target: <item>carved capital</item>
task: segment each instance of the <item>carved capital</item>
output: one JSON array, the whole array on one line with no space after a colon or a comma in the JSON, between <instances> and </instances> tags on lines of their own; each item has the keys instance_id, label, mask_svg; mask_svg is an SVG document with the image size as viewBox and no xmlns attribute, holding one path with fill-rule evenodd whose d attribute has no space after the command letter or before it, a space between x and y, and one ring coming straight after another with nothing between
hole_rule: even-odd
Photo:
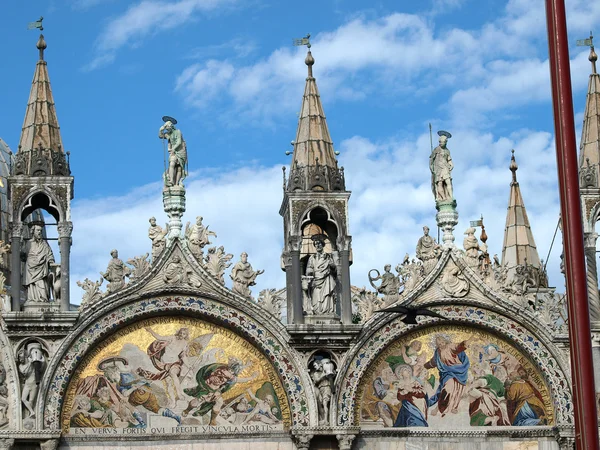
<instances>
[{"instance_id":1,"label":"carved capital","mask_svg":"<svg viewBox=\"0 0 600 450\"><path fill-rule=\"evenodd\" d=\"M10 222L11 236L14 238L20 238L22 237L23 229L23 223L21 222Z\"/></svg>"},{"instance_id":2,"label":"carved capital","mask_svg":"<svg viewBox=\"0 0 600 450\"><path fill-rule=\"evenodd\" d=\"M289 242L290 250L293 251L299 252L301 249L302 241L302 237L300 236L290 236L289 238Z\"/></svg>"},{"instance_id":3,"label":"carved capital","mask_svg":"<svg viewBox=\"0 0 600 450\"><path fill-rule=\"evenodd\" d=\"M336 243L338 251L349 251L350 249L352 238L351 236L339 236Z\"/></svg>"},{"instance_id":4,"label":"carved capital","mask_svg":"<svg viewBox=\"0 0 600 450\"><path fill-rule=\"evenodd\" d=\"M294 440L297 448L297 450L309 450L310 446L310 442L314 436L313 434L294 434L293 437Z\"/></svg>"},{"instance_id":5,"label":"carved capital","mask_svg":"<svg viewBox=\"0 0 600 450\"><path fill-rule=\"evenodd\" d=\"M594 232L590 232L588 233L584 233L584 246L587 248L593 248L595 252L596 247L596 243L598 236L598 234Z\"/></svg>"},{"instance_id":6,"label":"carved capital","mask_svg":"<svg viewBox=\"0 0 600 450\"><path fill-rule=\"evenodd\" d=\"M59 238L66 238L71 237L71 236L73 229L73 223L69 221L62 221L57 224L57 227Z\"/></svg>"},{"instance_id":7,"label":"carved capital","mask_svg":"<svg viewBox=\"0 0 600 450\"><path fill-rule=\"evenodd\" d=\"M40 443L40 446L41 450L57 450L60 439L56 438L57 439L50 439Z\"/></svg>"},{"instance_id":8,"label":"carved capital","mask_svg":"<svg viewBox=\"0 0 600 450\"><path fill-rule=\"evenodd\" d=\"M340 450L350 450L352 446L352 443L355 437L355 435L351 434L339 434L335 436L338 441L339 447Z\"/></svg>"},{"instance_id":9,"label":"carved capital","mask_svg":"<svg viewBox=\"0 0 600 450\"><path fill-rule=\"evenodd\" d=\"M0 439L0 450L10 450L13 448L14 444L14 439L10 438L4 438Z\"/></svg>"}]
</instances>

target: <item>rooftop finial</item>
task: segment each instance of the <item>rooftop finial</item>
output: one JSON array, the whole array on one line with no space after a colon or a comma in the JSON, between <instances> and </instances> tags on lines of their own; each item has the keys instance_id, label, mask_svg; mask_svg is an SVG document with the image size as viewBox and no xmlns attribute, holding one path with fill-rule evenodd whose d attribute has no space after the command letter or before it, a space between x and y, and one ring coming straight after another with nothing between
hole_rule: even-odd
<instances>
[{"instance_id":1,"label":"rooftop finial","mask_svg":"<svg viewBox=\"0 0 600 450\"><path fill-rule=\"evenodd\" d=\"M516 162L515 156L514 155L515 151L514 149L510 152L512 152L511 161L509 168L511 170L512 174L512 181L513 183L517 183L516 171L518 170L518 166Z\"/></svg>"},{"instance_id":2,"label":"rooftop finial","mask_svg":"<svg viewBox=\"0 0 600 450\"><path fill-rule=\"evenodd\" d=\"M44 60L43 52L47 47L43 34L40 34L40 36L36 45L39 51L39 56L42 61ZM37 21L28 23L28 29L38 29L43 32L43 27L42 23L43 21L43 17L39 17L41 18Z\"/></svg>"},{"instance_id":3,"label":"rooftop finial","mask_svg":"<svg viewBox=\"0 0 600 450\"><path fill-rule=\"evenodd\" d=\"M590 37L587 39L578 40L577 42L577 46L589 46L590 48L590 53L588 58L589 60L592 64L592 73L595 74L597 73L596 66L596 62L598 58L598 57L595 51L593 43L593 35L591 30L590 33Z\"/></svg>"},{"instance_id":4,"label":"rooftop finial","mask_svg":"<svg viewBox=\"0 0 600 450\"><path fill-rule=\"evenodd\" d=\"M310 39L310 32L305 37L293 40L293 46L301 46L306 45L308 49L307 55L305 59L305 63L308 67L308 77L313 78L312 67L315 61L312 55L310 50L311 46Z\"/></svg>"}]
</instances>

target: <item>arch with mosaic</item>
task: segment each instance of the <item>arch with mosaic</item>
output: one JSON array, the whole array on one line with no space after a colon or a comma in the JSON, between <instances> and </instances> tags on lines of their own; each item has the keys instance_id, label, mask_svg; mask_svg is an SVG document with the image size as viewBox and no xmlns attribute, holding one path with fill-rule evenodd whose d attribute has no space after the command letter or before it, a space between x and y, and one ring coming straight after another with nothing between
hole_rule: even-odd
<instances>
[{"instance_id":1,"label":"arch with mosaic","mask_svg":"<svg viewBox=\"0 0 600 450\"><path fill-rule=\"evenodd\" d=\"M266 432L287 429L290 425L290 413L286 395L274 369L265 356L249 342L228 329L199 319L175 317L159 317L139 321L115 333L95 347L82 361L69 383L61 416L62 431L71 435L215 432Z\"/></svg>"},{"instance_id":2,"label":"arch with mosaic","mask_svg":"<svg viewBox=\"0 0 600 450\"><path fill-rule=\"evenodd\" d=\"M365 428L398 427L463 428L473 426L542 426L554 424L552 400L546 383L541 373L525 354L504 338L483 329L455 326L439 326L425 328L408 334L397 340L379 355L367 370L357 393L361 403L358 409L360 425Z\"/></svg>"}]
</instances>

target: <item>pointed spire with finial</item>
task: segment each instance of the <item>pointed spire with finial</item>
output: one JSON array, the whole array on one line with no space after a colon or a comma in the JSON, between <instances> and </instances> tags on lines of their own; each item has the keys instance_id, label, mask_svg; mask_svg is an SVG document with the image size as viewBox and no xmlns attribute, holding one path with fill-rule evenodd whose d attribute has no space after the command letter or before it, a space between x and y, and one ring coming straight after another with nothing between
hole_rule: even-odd
<instances>
[{"instance_id":1,"label":"pointed spire with finial","mask_svg":"<svg viewBox=\"0 0 600 450\"><path fill-rule=\"evenodd\" d=\"M592 64L592 71L589 78L588 90L586 100L581 138L580 143L580 159L579 164L580 170L585 170L587 167L586 161L589 160L589 164L596 172L596 180L598 167L600 163L600 76L597 72L596 67L596 62L598 57L594 49L592 32L589 39L582 40L577 42L578 45L585 45L590 47L589 59Z\"/></svg>"},{"instance_id":2,"label":"pointed spire with finial","mask_svg":"<svg viewBox=\"0 0 600 450\"><path fill-rule=\"evenodd\" d=\"M296 137L294 145L291 167L297 167L316 166L318 161L320 166L325 166L337 170L337 164L336 155L328 128L319 93L313 73L313 67L315 60L311 53L310 34L304 38L295 40L293 45L307 45L308 51L305 60L308 70L302 104L300 112Z\"/></svg>"},{"instance_id":3,"label":"pointed spire with finial","mask_svg":"<svg viewBox=\"0 0 600 450\"><path fill-rule=\"evenodd\" d=\"M511 269L518 265L527 263L537 268L541 268L541 263L530 225L522 196L516 174L518 168L513 149L509 168L512 173L512 181L510 185L510 190L502 254L502 264Z\"/></svg>"},{"instance_id":4,"label":"pointed spire with finial","mask_svg":"<svg viewBox=\"0 0 600 450\"><path fill-rule=\"evenodd\" d=\"M48 47L44 37L41 33L36 45L39 52L39 58L37 62L27 106L13 172L17 175L71 175L65 156L47 68L47 63L44 59L44 51ZM30 24L28 28L37 28L41 30L43 17L39 21Z\"/></svg>"}]
</instances>

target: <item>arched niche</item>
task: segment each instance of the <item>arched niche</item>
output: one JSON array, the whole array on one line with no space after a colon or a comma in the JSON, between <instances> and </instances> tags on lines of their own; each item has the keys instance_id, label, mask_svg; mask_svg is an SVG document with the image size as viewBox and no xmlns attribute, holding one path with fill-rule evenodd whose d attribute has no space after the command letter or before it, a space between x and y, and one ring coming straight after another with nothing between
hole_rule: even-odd
<instances>
[{"instance_id":1,"label":"arched niche","mask_svg":"<svg viewBox=\"0 0 600 450\"><path fill-rule=\"evenodd\" d=\"M409 328L397 317L364 338L345 360L337 384L342 387L338 393L336 402L338 425L352 425L375 429L393 428L393 424L384 424L382 417L375 417L376 397L373 383L377 377L386 378L390 381L399 381L403 365L409 365L413 371L410 377L415 377L413 363L404 364L402 350L419 340L421 348L414 348L416 354L408 357L424 354L425 363L433 359L436 335L447 335L450 339L450 344L456 348L463 340L467 341L465 352L474 368L479 365L479 349L492 345L523 367L529 380L535 380L534 386L542 395L546 418L551 420L541 421L537 425L573 424L570 385L561 364L556 358L557 350L549 343L542 342L525 327L513 320L498 313L471 306L442 306L434 309L451 318L452 322L433 323L431 319L419 320L419 325ZM457 412L453 413L452 408L444 410L444 419L439 407L434 422L437 429L458 429L471 428L469 410L468 391L462 393L465 397ZM426 382L433 376L433 393L426 388L422 390L431 398L437 391L441 373L435 363L429 370ZM469 367L466 372L468 389L472 389L472 381L489 374ZM432 404L424 416L427 421L437 404ZM495 382L494 388L503 389L504 382ZM427 426L415 419L413 426ZM518 368L514 363L511 371L518 375ZM482 350L482 362L488 356ZM461 419L454 422L452 416Z\"/></svg>"},{"instance_id":2,"label":"arched niche","mask_svg":"<svg viewBox=\"0 0 600 450\"><path fill-rule=\"evenodd\" d=\"M323 236L324 244L324 251L329 254L337 250L337 240L339 232L336 222L329 212L324 208L317 206L310 210L303 218L301 225L301 234L302 238L301 253L300 258L305 261L310 255L316 252L312 238L314 236L319 235Z\"/></svg>"},{"instance_id":3,"label":"arched niche","mask_svg":"<svg viewBox=\"0 0 600 450\"><path fill-rule=\"evenodd\" d=\"M62 215L62 211L57 201L47 191L38 191L27 197L21 206L18 212L20 221L24 222L28 216L37 210L41 209L47 212L55 219L57 223L61 221Z\"/></svg>"},{"instance_id":4,"label":"arched niche","mask_svg":"<svg viewBox=\"0 0 600 450\"><path fill-rule=\"evenodd\" d=\"M263 381L269 381L276 389L278 402L287 402L287 408L280 404L281 414L289 410L288 422L281 421L280 427L308 426L317 420L311 415L313 399L310 394L312 387L299 362L289 348L284 339L263 320L256 319L238 309L213 299L184 297L161 297L122 303L119 307L106 311L98 318L90 317L68 337L58 350L44 378L42 401L38 402L38 410L43 419L43 428L56 429L62 426L68 411L72 411L78 380L99 374L102 369L99 365L98 355L120 357L119 345L126 341L132 341L144 354L148 355L150 334L146 332L147 323L158 334L166 335L168 330L173 337L180 328L194 328L194 339L202 334L211 333L222 336L211 340L214 349L228 341L231 345L224 347L224 355L216 354L217 363L227 363L230 356L236 357L235 349L244 349L256 359L253 367L263 367ZM187 406L178 404L170 408L165 393L162 397L156 392L159 409L167 408L181 417ZM158 420L162 420L162 411L154 413L141 404L137 406L147 415L160 415ZM270 427L248 430L259 432L269 431L271 424L262 424ZM135 366L131 371L121 367L123 373L138 374ZM158 368L152 364L145 370L158 373ZM223 395L223 409L231 398ZM197 387L197 369L194 375L193 388ZM228 347L234 349L234 354L228 355ZM246 371L238 376L246 377ZM208 424L196 426L210 426L210 419ZM176 421L170 424L176 426Z\"/></svg>"}]
</instances>

